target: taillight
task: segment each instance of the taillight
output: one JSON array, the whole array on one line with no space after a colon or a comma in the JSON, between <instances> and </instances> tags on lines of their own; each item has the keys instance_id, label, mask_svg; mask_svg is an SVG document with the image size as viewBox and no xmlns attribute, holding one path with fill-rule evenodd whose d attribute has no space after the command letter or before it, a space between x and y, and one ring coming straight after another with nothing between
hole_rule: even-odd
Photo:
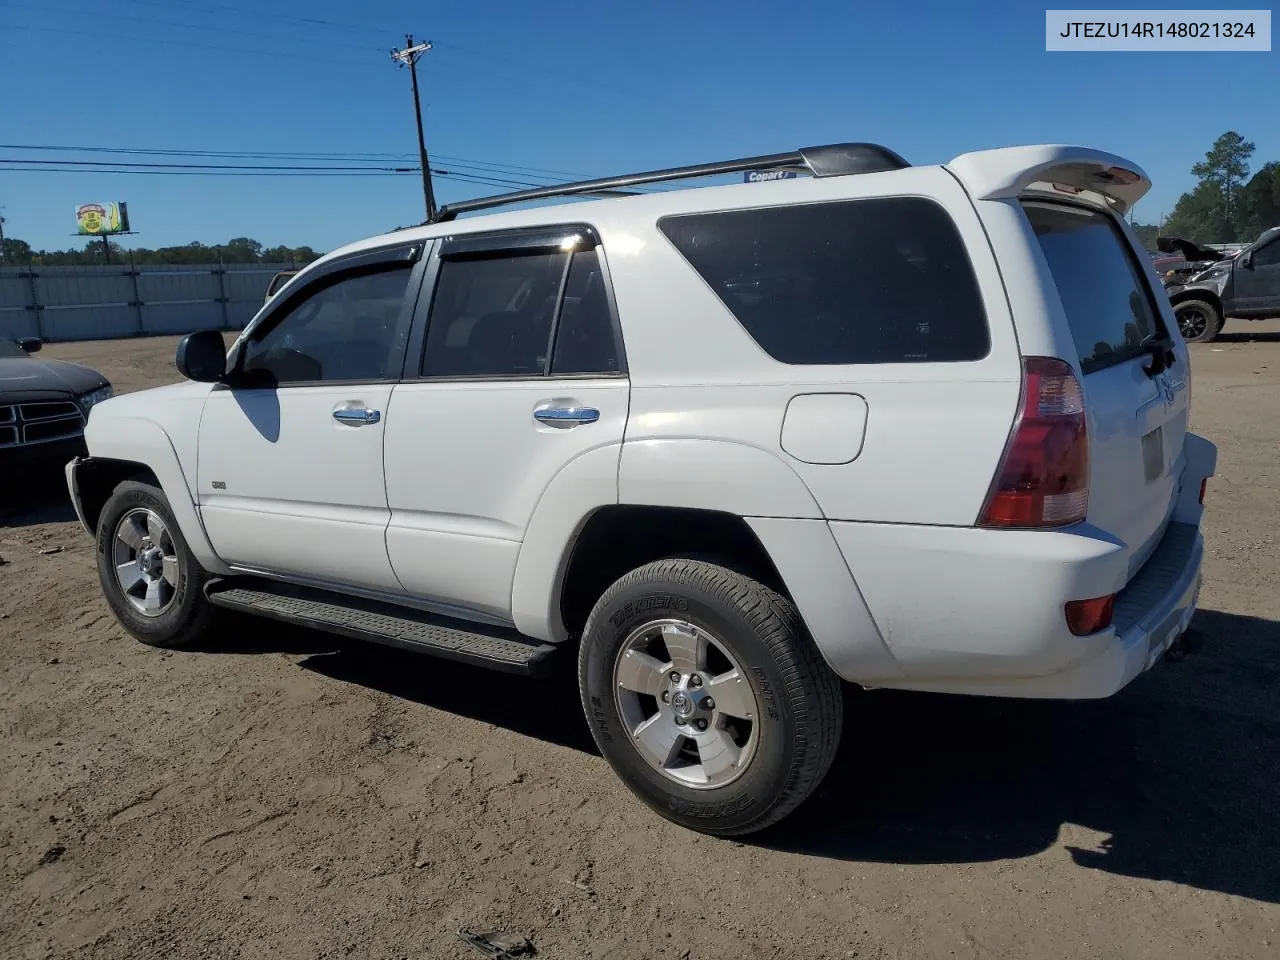
<instances>
[{"instance_id":1,"label":"taillight","mask_svg":"<svg viewBox=\"0 0 1280 960\"><path fill-rule=\"evenodd\" d=\"M1201 482L1199 493L1199 503L1203 505L1207 490L1207 478L1203 478Z\"/></svg>"},{"instance_id":2,"label":"taillight","mask_svg":"<svg viewBox=\"0 0 1280 960\"><path fill-rule=\"evenodd\" d=\"M1066 622L1073 635L1086 636L1104 629L1111 624L1114 608L1115 594L1103 597L1067 602L1064 609Z\"/></svg>"},{"instance_id":3,"label":"taillight","mask_svg":"<svg viewBox=\"0 0 1280 960\"><path fill-rule=\"evenodd\" d=\"M1021 406L978 524L987 527L1052 527L1068 525L1083 520L1087 513L1089 468L1087 431L1082 388L1069 364L1056 358L1026 357L1023 362Z\"/></svg>"}]
</instances>

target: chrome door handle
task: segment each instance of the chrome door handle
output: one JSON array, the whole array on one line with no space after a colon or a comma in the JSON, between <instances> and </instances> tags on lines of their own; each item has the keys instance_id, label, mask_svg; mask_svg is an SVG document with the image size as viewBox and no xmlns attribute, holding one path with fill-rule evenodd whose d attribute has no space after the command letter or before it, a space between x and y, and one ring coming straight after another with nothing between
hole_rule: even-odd
<instances>
[{"instance_id":1,"label":"chrome door handle","mask_svg":"<svg viewBox=\"0 0 1280 960\"><path fill-rule=\"evenodd\" d=\"M569 428L579 425L597 422L601 416L597 408L575 405L556 405L548 404L536 407L533 412L534 419L543 424L563 428Z\"/></svg>"},{"instance_id":2,"label":"chrome door handle","mask_svg":"<svg viewBox=\"0 0 1280 960\"><path fill-rule=\"evenodd\" d=\"M333 418L342 423L355 426L378 423L380 419L380 411L368 408L348 407L341 407L332 412Z\"/></svg>"}]
</instances>

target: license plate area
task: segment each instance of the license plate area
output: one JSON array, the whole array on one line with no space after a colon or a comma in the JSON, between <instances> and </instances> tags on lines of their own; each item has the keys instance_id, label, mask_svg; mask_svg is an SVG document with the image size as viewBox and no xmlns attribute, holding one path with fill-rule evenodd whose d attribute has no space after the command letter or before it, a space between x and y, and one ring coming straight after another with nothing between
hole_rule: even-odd
<instances>
[{"instance_id":1,"label":"license plate area","mask_svg":"<svg viewBox=\"0 0 1280 960\"><path fill-rule=\"evenodd\" d=\"M1145 483L1149 484L1160 478L1164 472L1163 427L1159 426L1142 437L1141 441Z\"/></svg>"}]
</instances>

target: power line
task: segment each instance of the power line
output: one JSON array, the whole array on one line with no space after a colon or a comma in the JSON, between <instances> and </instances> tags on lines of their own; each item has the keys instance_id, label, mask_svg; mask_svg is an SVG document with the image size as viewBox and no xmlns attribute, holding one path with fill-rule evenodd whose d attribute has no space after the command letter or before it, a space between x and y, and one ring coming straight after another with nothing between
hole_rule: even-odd
<instances>
[{"instance_id":1,"label":"power line","mask_svg":"<svg viewBox=\"0 0 1280 960\"><path fill-rule=\"evenodd\" d=\"M169 168L190 169L293 170L303 170L354 171L358 170L397 173L407 173L416 172L412 167L373 167L351 166L250 165L158 163L148 163L117 161L79 160L57 160L0 158L0 164L46 165L51 164L78 167L88 167L108 165L115 167L161 169Z\"/></svg>"},{"instance_id":2,"label":"power line","mask_svg":"<svg viewBox=\"0 0 1280 960\"><path fill-rule=\"evenodd\" d=\"M388 35L397 32L389 29L384 30L364 24L347 23L317 18L293 16L275 13L265 13L258 9L242 7L224 4L201 2L200 6L201 10L214 10L252 16L265 20L294 26L335 28L345 31L358 31ZM126 0L129 2L163 6L168 6L167 0Z\"/></svg>"},{"instance_id":3,"label":"power line","mask_svg":"<svg viewBox=\"0 0 1280 960\"><path fill-rule=\"evenodd\" d=\"M75 145L0 144L0 150L21 150L155 156L171 156L245 159L346 160L356 162L376 162L390 160L416 158L417 154L385 152L246 151L169 148L129 148ZM591 180L595 174L470 158L440 153L437 158L456 166L467 166L532 176L551 175Z\"/></svg>"},{"instance_id":4,"label":"power line","mask_svg":"<svg viewBox=\"0 0 1280 960\"><path fill-rule=\"evenodd\" d=\"M207 44L184 39L161 39L109 33L98 31L89 31L18 24L0 24L0 31L24 31L82 36L131 42L158 44L169 48L184 47L242 54L266 56L274 58L280 57L316 63L327 63L351 66L371 67L375 65L372 61L332 58L321 58L310 55L294 54L279 50L263 50L223 45Z\"/></svg>"},{"instance_id":5,"label":"power line","mask_svg":"<svg viewBox=\"0 0 1280 960\"><path fill-rule=\"evenodd\" d=\"M87 161L0 159L5 172L86 173L105 173L155 175L237 176L400 176L418 174L417 168L320 166L207 164L153 164L110 161ZM494 177L474 173L431 167L432 174L465 182L504 187L532 187L545 185L525 180Z\"/></svg>"},{"instance_id":6,"label":"power line","mask_svg":"<svg viewBox=\"0 0 1280 960\"><path fill-rule=\"evenodd\" d=\"M249 31L226 27L162 19L148 16L133 16L112 11L108 13L79 9L67 11L79 15L111 20L121 20L142 23L150 25L175 27L185 30L197 30L262 39L273 39L259 31ZM316 39L308 39L308 43L369 52L377 50L375 47L330 40ZM12 6L12 3L0 2L0 6Z\"/></svg>"}]
</instances>

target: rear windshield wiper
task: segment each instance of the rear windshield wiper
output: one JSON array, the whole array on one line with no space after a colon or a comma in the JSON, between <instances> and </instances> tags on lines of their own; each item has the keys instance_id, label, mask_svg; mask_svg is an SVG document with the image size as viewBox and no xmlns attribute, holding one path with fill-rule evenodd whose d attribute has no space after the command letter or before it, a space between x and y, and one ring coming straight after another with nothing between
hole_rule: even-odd
<instances>
[{"instance_id":1,"label":"rear windshield wiper","mask_svg":"<svg viewBox=\"0 0 1280 960\"><path fill-rule=\"evenodd\" d=\"M1152 334L1143 340L1140 345L1144 352L1148 353L1152 358L1150 363L1142 367L1148 378L1153 378L1172 366L1176 361L1172 339L1166 334Z\"/></svg>"}]
</instances>

